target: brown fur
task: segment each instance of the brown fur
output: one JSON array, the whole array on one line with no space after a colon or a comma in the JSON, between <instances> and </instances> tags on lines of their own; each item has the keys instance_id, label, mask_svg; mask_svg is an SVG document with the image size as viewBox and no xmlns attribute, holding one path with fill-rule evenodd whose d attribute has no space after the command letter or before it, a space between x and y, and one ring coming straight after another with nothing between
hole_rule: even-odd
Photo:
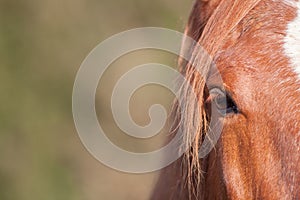
<instances>
[{"instance_id":1,"label":"brown fur","mask_svg":"<svg viewBox=\"0 0 300 200\"><path fill-rule=\"evenodd\" d=\"M185 33L200 43L213 58L221 74L224 83L221 87L225 87L232 95L242 113L229 115L224 118L224 125L221 137L213 151L205 159L198 159L198 153L199 147L208 128L208 117L203 104L208 95L205 85L208 81L214 81L214 76L209 74L211 63L195 47L183 45L183 49L189 52L193 62L189 64L180 59L181 71L188 80L181 87L182 100L186 103L183 110L175 102L174 111L174 127L173 132L180 130L182 137L192 148L180 159L163 170L152 199L295 199L300 198L300 128L299 124L300 114L300 96L298 88L297 77L292 71L289 65L289 59L284 55L282 45L287 23L296 17L296 10L282 1L270 0L222 0L199 1L195 3ZM197 93L198 101L191 100L187 84L191 85ZM191 134L195 134L196 130L196 138L191 142ZM196 71L195 66L200 69L201 75Z\"/></svg>"}]
</instances>

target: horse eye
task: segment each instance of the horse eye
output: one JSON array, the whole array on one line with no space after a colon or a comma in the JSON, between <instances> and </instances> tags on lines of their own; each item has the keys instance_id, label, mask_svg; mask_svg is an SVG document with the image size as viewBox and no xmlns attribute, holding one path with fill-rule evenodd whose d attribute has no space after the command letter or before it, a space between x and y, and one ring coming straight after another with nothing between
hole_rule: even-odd
<instances>
[{"instance_id":1,"label":"horse eye","mask_svg":"<svg viewBox=\"0 0 300 200\"><path fill-rule=\"evenodd\" d=\"M225 116L225 115L233 113L234 114L235 114L239 113L238 106L237 108L236 104L232 98L225 92L218 88L214 88L209 91L209 97L207 101L209 102L211 106L215 106L218 112Z\"/></svg>"}]
</instances>

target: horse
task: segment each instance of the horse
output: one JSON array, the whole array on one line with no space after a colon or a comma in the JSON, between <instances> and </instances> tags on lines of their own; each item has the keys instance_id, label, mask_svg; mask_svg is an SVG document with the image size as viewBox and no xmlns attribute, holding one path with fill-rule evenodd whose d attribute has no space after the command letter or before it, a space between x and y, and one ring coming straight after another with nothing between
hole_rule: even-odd
<instances>
[{"instance_id":1,"label":"horse","mask_svg":"<svg viewBox=\"0 0 300 200\"><path fill-rule=\"evenodd\" d=\"M171 119L172 123L171 138L176 133L182 135L183 140L189 140L190 147L178 160L161 170L159 177L152 194L151 199L155 200L180 199L300 199L300 46L300 1L296 0L196 0L193 6L185 30L185 35L192 38L209 53L222 79L222 83L217 82L213 87L208 87L208 82L214 82L214 72L211 62L206 62L198 48L183 41L182 48L191 58L190 62L179 58L179 70L186 79L180 87L180 100L186 103L182 107L175 99ZM220 137L209 154L201 158L198 151L210 127L211 105L223 115L217 116L222 119L223 126ZM197 96L197 99L191 97L187 85L192 86ZM201 69L201 75L195 68ZM196 137L189 137L194 133Z\"/></svg>"}]
</instances>

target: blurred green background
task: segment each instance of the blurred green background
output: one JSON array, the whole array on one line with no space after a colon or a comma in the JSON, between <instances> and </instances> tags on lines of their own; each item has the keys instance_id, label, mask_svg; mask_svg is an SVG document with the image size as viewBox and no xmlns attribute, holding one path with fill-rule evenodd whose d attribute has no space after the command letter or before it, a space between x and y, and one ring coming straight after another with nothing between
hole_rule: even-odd
<instances>
[{"instance_id":1,"label":"blurred green background","mask_svg":"<svg viewBox=\"0 0 300 200\"><path fill-rule=\"evenodd\" d=\"M112 35L136 27L153 26L164 27L176 30L183 31L193 0L39 0L0 0L0 141L0 200L84 200L119 199L147 199L156 179L157 172L140 175L127 174L115 171L103 165L94 159L85 149L78 138L73 121L71 107L72 99L72 88L76 73L87 54L100 42ZM154 138L150 146L146 141L138 142L120 134L120 130L115 126L109 108L109 92L120 75L134 65L145 63L149 61L160 61L175 66L177 61L171 56L157 52L145 51L131 54L117 61L99 84L97 95L97 111L100 123L108 130L109 136L113 141L126 149L138 151L152 150L161 139ZM172 95L161 88L147 86L135 94L132 114L137 123L144 124L148 123L147 109L149 105L159 102L168 106Z\"/></svg>"}]
</instances>

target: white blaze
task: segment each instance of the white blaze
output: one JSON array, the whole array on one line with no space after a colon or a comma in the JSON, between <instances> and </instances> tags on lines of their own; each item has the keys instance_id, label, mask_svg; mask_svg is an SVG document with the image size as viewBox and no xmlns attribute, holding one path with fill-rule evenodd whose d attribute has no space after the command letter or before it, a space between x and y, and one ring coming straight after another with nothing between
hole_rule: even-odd
<instances>
[{"instance_id":1,"label":"white blaze","mask_svg":"<svg viewBox=\"0 0 300 200\"><path fill-rule=\"evenodd\" d=\"M300 1L296 1L295 4L297 11L297 15L295 19L288 24L286 34L287 32L287 34L284 40L284 47L286 55L290 58L290 62L293 69L298 75L299 81L300 79Z\"/></svg>"}]
</instances>

